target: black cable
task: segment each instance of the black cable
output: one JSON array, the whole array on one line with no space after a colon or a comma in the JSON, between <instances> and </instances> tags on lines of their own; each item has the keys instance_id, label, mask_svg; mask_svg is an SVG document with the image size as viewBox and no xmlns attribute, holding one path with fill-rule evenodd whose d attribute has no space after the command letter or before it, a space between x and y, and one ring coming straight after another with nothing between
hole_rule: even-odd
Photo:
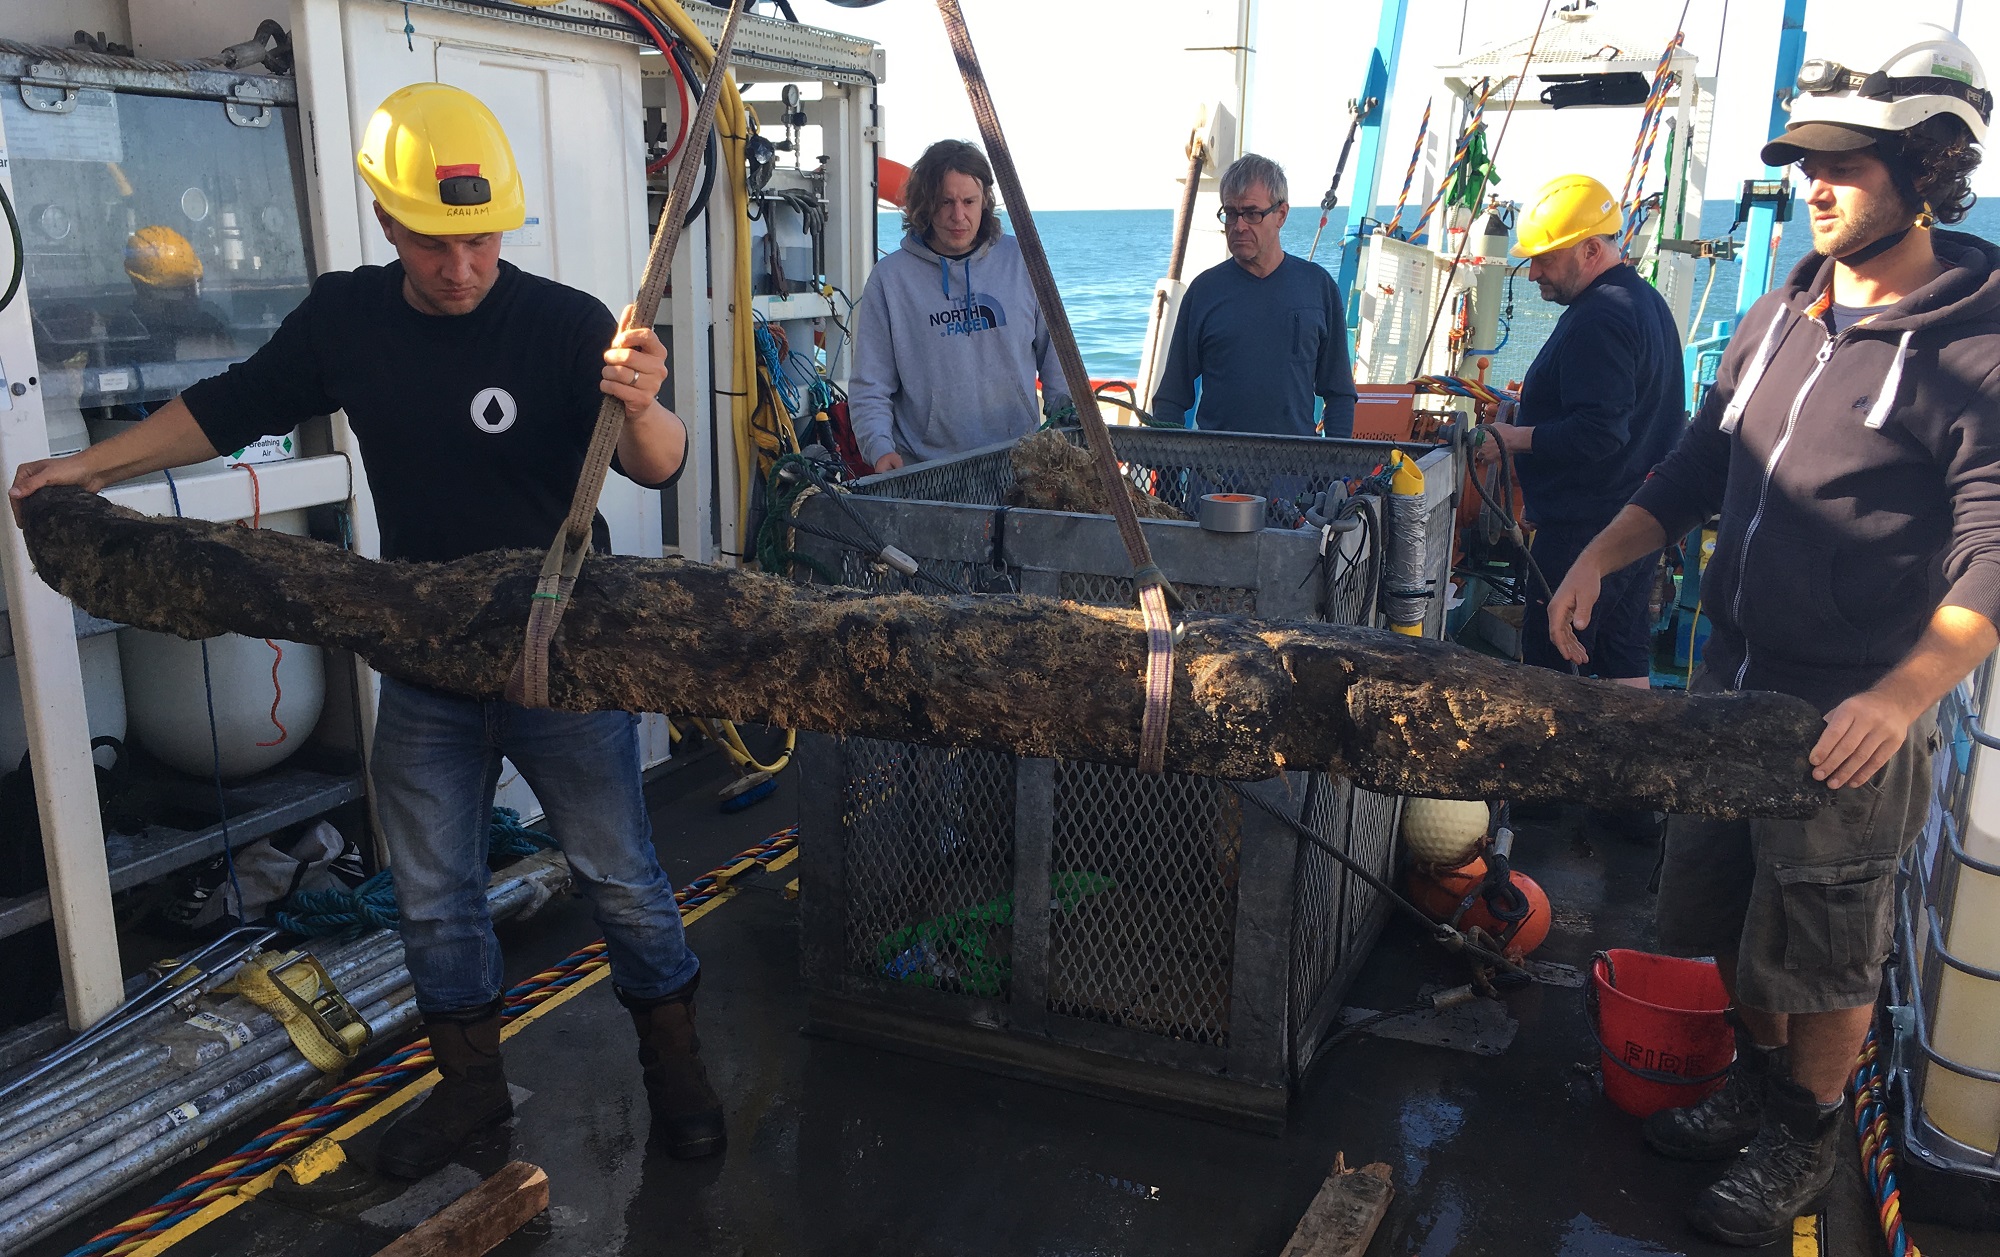
<instances>
[{"instance_id":1,"label":"black cable","mask_svg":"<svg viewBox=\"0 0 2000 1257\"><path fill-rule=\"evenodd\" d=\"M683 227L691 226L700 218L705 209L712 191L720 159L716 128L711 127L706 138L702 179L699 190L684 216ZM671 43L671 54L681 69L694 103L698 106L704 81L693 64L690 53L681 41L676 40Z\"/></svg>"},{"instance_id":2,"label":"black cable","mask_svg":"<svg viewBox=\"0 0 2000 1257\"><path fill-rule=\"evenodd\" d=\"M1127 410L1140 419L1142 426L1176 430L1184 428L1183 424L1168 423L1157 420L1153 415L1133 403L1109 394L1102 389L1094 391L1093 396L1099 400Z\"/></svg>"},{"instance_id":3,"label":"black cable","mask_svg":"<svg viewBox=\"0 0 2000 1257\"><path fill-rule=\"evenodd\" d=\"M790 464L832 500L835 504L861 532L865 540L859 541L848 535L806 523L795 516L787 521L788 526L848 547L873 559L879 558L890 546L875 531L847 499L847 491L826 478L809 459L801 458ZM926 581L948 595L965 595L969 592L954 583L927 571L920 567L908 579Z\"/></svg>"},{"instance_id":4,"label":"black cable","mask_svg":"<svg viewBox=\"0 0 2000 1257\"><path fill-rule=\"evenodd\" d=\"M1395 1009L1378 1013L1345 1026L1327 1038L1321 1046L1320 1051L1325 1051L1384 1022L1398 1018L1432 1010L1435 1004L1426 999Z\"/></svg>"},{"instance_id":5,"label":"black cable","mask_svg":"<svg viewBox=\"0 0 2000 1257\"><path fill-rule=\"evenodd\" d=\"M12 273L4 292L0 294L0 311L10 305L18 293L24 276L25 256L23 240L15 208L4 187L0 185L0 209L4 209L11 240L14 258Z\"/></svg>"},{"instance_id":6,"label":"black cable","mask_svg":"<svg viewBox=\"0 0 2000 1257\"><path fill-rule=\"evenodd\" d=\"M1393 905L1421 924L1434 940L1452 951L1463 951L1489 963L1512 975L1532 977L1521 965L1476 943L1451 926L1434 921L1377 875L1315 831L1239 782L1224 781L1230 790L1291 829L1299 836L1331 857L1382 895Z\"/></svg>"}]
</instances>

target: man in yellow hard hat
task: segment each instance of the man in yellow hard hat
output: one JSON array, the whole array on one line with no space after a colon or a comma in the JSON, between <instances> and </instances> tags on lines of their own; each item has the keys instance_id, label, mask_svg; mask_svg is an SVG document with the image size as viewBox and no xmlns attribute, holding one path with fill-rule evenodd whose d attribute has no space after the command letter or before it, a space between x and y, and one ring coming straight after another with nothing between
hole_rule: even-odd
<instances>
[{"instance_id":1,"label":"man in yellow hard hat","mask_svg":"<svg viewBox=\"0 0 2000 1257\"><path fill-rule=\"evenodd\" d=\"M1586 175L1562 175L1542 187L1520 213L1514 257L1531 259L1528 277L1564 312L1525 375L1514 423L1489 425L1482 458L1510 453L1518 470L1528 518L1534 524L1533 559L1549 588L1531 580L1521 641L1524 662L1560 670L1569 668L1547 634L1547 600L1586 543L1612 519L1675 440L1684 421L1682 360L1678 330L1666 301L1625 261L1618 237L1624 223L1616 197L1600 182ZM1658 555L1641 556L1608 577L1588 652L1593 674L1641 689L1650 685L1650 581Z\"/></svg>"},{"instance_id":2,"label":"man in yellow hard hat","mask_svg":"<svg viewBox=\"0 0 2000 1257\"><path fill-rule=\"evenodd\" d=\"M604 395L624 404L625 422L614 465L640 485L662 487L679 475L687 444L683 422L660 403L667 354L651 328L624 329L597 299L501 261L502 233L523 225L527 205L511 148L495 116L468 92L423 82L393 93L372 116L356 162L397 262L324 275L261 350L223 374L197 383L135 428L72 457L22 465L11 492L17 500L50 483L98 488L142 473L206 459L340 409L359 436L387 560L447 561L494 548L546 548L565 518ZM485 903L489 814L503 755L512 760L536 794L607 939L614 984L636 1023L656 1137L674 1156L709 1156L725 1143L721 1106L697 1055L691 1005L701 966L687 948L672 887L660 866L642 793L636 716L623 712L569 713L461 697L384 676L371 765L376 802L394 873L407 963L442 1080L424 1103L384 1132L377 1165L391 1174L416 1178L442 1167L467 1140L512 1115L500 1054L502 961ZM596 546L608 550L608 528L597 519Z\"/></svg>"}]
</instances>

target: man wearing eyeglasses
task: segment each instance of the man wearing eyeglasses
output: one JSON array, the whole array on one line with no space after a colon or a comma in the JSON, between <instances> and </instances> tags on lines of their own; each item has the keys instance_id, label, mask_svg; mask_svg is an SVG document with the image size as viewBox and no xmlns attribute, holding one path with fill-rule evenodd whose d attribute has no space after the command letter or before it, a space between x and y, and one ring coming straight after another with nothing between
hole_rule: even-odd
<instances>
[{"instance_id":1,"label":"man wearing eyeglasses","mask_svg":"<svg viewBox=\"0 0 2000 1257\"><path fill-rule=\"evenodd\" d=\"M1356 394L1349 359L1343 301L1336 282L1323 267L1284 253L1279 237L1288 213L1286 176L1279 164L1257 154L1244 154L1222 176L1220 220L1224 223L1231 257L1195 277L1182 299L1163 377L1153 395L1153 415L1164 423L1185 423L1191 406L1199 429L1273 435L1351 437ZM1315 398L1324 402L1323 418L1315 417Z\"/></svg>"}]
</instances>

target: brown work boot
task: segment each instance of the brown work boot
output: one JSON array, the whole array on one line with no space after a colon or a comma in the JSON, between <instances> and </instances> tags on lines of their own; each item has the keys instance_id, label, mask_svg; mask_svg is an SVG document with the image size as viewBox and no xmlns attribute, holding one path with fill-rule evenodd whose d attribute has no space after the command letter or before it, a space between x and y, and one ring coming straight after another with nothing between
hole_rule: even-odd
<instances>
[{"instance_id":1,"label":"brown work boot","mask_svg":"<svg viewBox=\"0 0 2000 1257\"><path fill-rule=\"evenodd\" d=\"M378 1146L376 1165L382 1173L405 1179L420 1179L444 1167L467 1141L506 1122L514 1113L500 1055L502 1004L497 1000L489 1005L454 1013L426 1015L423 1022L441 1079L424 1102L405 1111L384 1133Z\"/></svg>"},{"instance_id":2,"label":"brown work boot","mask_svg":"<svg viewBox=\"0 0 2000 1257\"><path fill-rule=\"evenodd\" d=\"M700 975L680 990L664 997L644 1001L619 990L617 996L631 1014L639 1040L639 1056L653 1121L653 1138L676 1159L698 1159L722 1152L727 1142L722 1104L699 1058L699 1043L694 1024L694 996Z\"/></svg>"}]
</instances>

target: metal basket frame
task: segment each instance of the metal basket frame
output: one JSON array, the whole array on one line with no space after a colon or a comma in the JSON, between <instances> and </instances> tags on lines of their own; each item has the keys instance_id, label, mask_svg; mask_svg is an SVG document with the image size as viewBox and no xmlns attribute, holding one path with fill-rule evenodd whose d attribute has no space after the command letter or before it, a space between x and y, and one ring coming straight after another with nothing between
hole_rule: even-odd
<instances>
[{"instance_id":1,"label":"metal basket frame","mask_svg":"<svg viewBox=\"0 0 2000 1257\"><path fill-rule=\"evenodd\" d=\"M803 948L811 1030L1267 1130L1282 1130L1288 1106L1389 910L1362 880L1212 779L973 751L802 735L799 745ZM1011 443L858 481L849 503L880 537L962 588L1133 606L1129 563L1111 517L998 506L1012 493ZM1318 534L1279 526L1232 536L1178 521L1142 521L1155 559L1191 607L1279 620L1379 623L1363 582L1362 532L1347 533L1338 563L1323 564ZM1285 523L1291 499L1378 468L1390 444L1116 428L1112 439L1129 478L1179 506L1204 492L1255 492L1271 499L1271 521ZM1249 787L1387 875L1394 870L1399 799L1371 794L1328 774L1297 772ZM1427 473L1427 577L1444 589L1460 469L1450 449L1402 446ZM852 585L884 592L935 592L851 549L800 530L792 544ZM848 535L854 527L833 502L807 497L800 519ZM1442 630L1443 597L1434 597L1425 621L1432 636Z\"/></svg>"}]
</instances>

